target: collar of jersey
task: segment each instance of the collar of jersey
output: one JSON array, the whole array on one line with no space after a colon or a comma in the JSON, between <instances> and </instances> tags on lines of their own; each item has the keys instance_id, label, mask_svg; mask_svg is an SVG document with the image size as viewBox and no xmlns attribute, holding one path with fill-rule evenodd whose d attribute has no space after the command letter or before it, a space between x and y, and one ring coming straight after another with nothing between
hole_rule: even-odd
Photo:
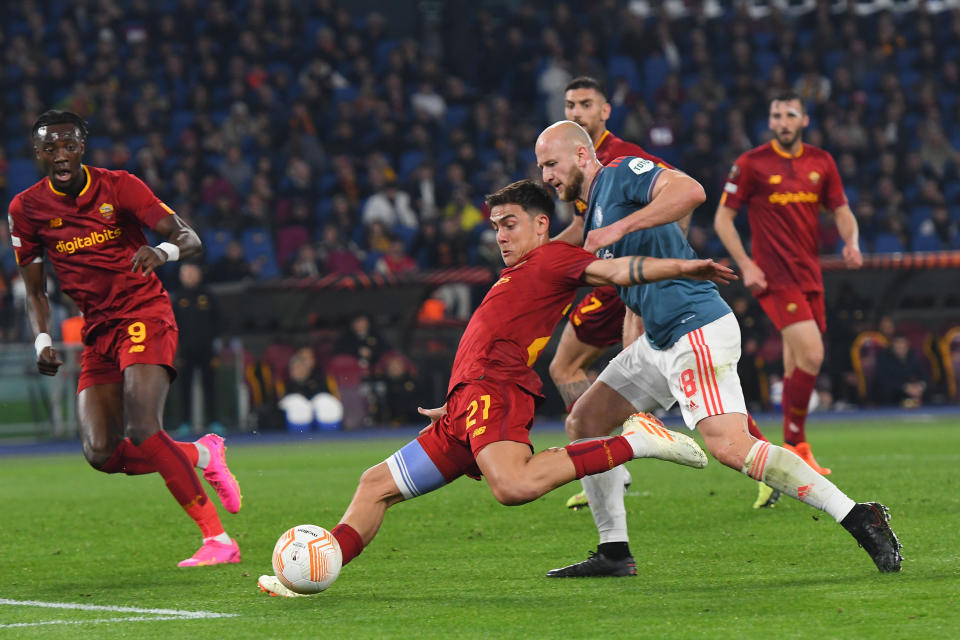
<instances>
[{"instance_id":1,"label":"collar of jersey","mask_svg":"<svg viewBox=\"0 0 960 640\"><path fill-rule=\"evenodd\" d=\"M802 155L804 148L801 142L800 150L794 155L789 154L788 152L780 147L776 140L771 140L771 144L772 148L776 153L782 157L789 159L793 159L798 158Z\"/></svg>"},{"instance_id":2,"label":"collar of jersey","mask_svg":"<svg viewBox=\"0 0 960 640\"><path fill-rule=\"evenodd\" d=\"M604 141L610 134L609 130L605 130L601 137L600 138L595 145L595 150L599 149L599 148L602 144Z\"/></svg>"},{"instance_id":3,"label":"collar of jersey","mask_svg":"<svg viewBox=\"0 0 960 640\"><path fill-rule=\"evenodd\" d=\"M89 170L87 166L82 164L82 167L86 175L86 183L83 189L78 193L77 198L83 195L89 188L91 184L91 178ZM48 185L51 191L55 194L61 196L68 196L68 194L59 191L55 189L51 181L48 176Z\"/></svg>"}]
</instances>

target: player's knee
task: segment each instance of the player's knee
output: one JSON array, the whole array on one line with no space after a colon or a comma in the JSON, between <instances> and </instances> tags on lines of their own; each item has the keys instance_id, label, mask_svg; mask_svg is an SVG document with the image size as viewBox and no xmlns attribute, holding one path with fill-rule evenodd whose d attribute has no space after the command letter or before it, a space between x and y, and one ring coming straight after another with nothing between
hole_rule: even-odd
<instances>
[{"instance_id":1,"label":"player's knee","mask_svg":"<svg viewBox=\"0 0 960 640\"><path fill-rule=\"evenodd\" d=\"M374 502L389 501L397 497L400 493L385 464L381 463L364 471L359 480L356 495L367 502Z\"/></svg>"},{"instance_id":2,"label":"player's knee","mask_svg":"<svg viewBox=\"0 0 960 640\"><path fill-rule=\"evenodd\" d=\"M705 438L704 442L710 454L719 462L724 465L739 471L742 467L746 452L742 450L742 446L738 443L733 442L720 438Z\"/></svg>"},{"instance_id":3,"label":"player's knee","mask_svg":"<svg viewBox=\"0 0 960 640\"><path fill-rule=\"evenodd\" d=\"M102 470L113 455L113 451L107 447L85 440L82 444L82 451L85 459L91 467L97 470Z\"/></svg>"},{"instance_id":4,"label":"player's knee","mask_svg":"<svg viewBox=\"0 0 960 640\"><path fill-rule=\"evenodd\" d=\"M577 370L571 363L557 354L551 361L548 368L551 379L557 385L567 382L572 376L571 374Z\"/></svg>"},{"instance_id":5,"label":"player's knee","mask_svg":"<svg viewBox=\"0 0 960 640\"><path fill-rule=\"evenodd\" d=\"M798 366L806 371L819 371L822 365L824 358L824 352L822 346L818 348L813 347L796 356Z\"/></svg>"},{"instance_id":6,"label":"player's knee","mask_svg":"<svg viewBox=\"0 0 960 640\"><path fill-rule=\"evenodd\" d=\"M508 483L496 483L491 485L491 490L496 500L500 503L506 506L515 506L528 503L538 498L542 495L542 491L531 485L521 482L512 482Z\"/></svg>"}]
</instances>

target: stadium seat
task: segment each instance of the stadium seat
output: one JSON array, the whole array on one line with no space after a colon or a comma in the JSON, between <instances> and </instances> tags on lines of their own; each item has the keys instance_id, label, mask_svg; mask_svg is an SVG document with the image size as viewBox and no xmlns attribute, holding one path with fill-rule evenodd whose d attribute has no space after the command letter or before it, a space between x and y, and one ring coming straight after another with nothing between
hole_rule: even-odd
<instances>
[{"instance_id":1,"label":"stadium seat","mask_svg":"<svg viewBox=\"0 0 960 640\"><path fill-rule=\"evenodd\" d=\"M938 251L943 248L938 236L934 234L918 234L913 237L911 243L913 252L925 252Z\"/></svg>"},{"instance_id":2,"label":"stadium seat","mask_svg":"<svg viewBox=\"0 0 960 640\"><path fill-rule=\"evenodd\" d=\"M960 398L960 388L958 388L958 380L960 380L960 326L954 326L947 330L938 342L940 361L943 370L947 393L954 400Z\"/></svg>"},{"instance_id":3,"label":"stadium seat","mask_svg":"<svg viewBox=\"0 0 960 640\"><path fill-rule=\"evenodd\" d=\"M880 233L875 237L873 253L902 253L905 249L899 237L890 233Z\"/></svg>"},{"instance_id":4,"label":"stadium seat","mask_svg":"<svg viewBox=\"0 0 960 640\"><path fill-rule=\"evenodd\" d=\"M275 257L269 232L263 229L255 228L243 232L241 240L247 260L257 273L259 277L267 279L278 277L280 273Z\"/></svg>"},{"instance_id":5,"label":"stadium seat","mask_svg":"<svg viewBox=\"0 0 960 640\"><path fill-rule=\"evenodd\" d=\"M635 60L629 56L612 56L608 61L607 67L610 80L609 86L615 86L616 81L621 77L625 79L632 90L638 92L643 91L640 75Z\"/></svg>"},{"instance_id":6,"label":"stadium seat","mask_svg":"<svg viewBox=\"0 0 960 640\"><path fill-rule=\"evenodd\" d=\"M400 182L404 182L409 178L411 174L426 158L426 154L422 150L416 149L403 152L400 157L398 165L398 178Z\"/></svg>"},{"instance_id":7,"label":"stadium seat","mask_svg":"<svg viewBox=\"0 0 960 640\"><path fill-rule=\"evenodd\" d=\"M276 233L276 258L279 265L287 265L289 261L293 259L302 246L310 242L310 235L308 229L301 225L293 225L280 228Z\"/></svg>"},{"instance_id":8,"label":"stadium seat","mask_svg":"<svg viewBox=\"0 0 960 640\"><path fill-rule=\"evenodd\" d=\"M888 339L883 334L876 331L865 331L856 336L851 347L851 360L857 380L858 394L861 401L865 402L869 401L869 395L876 372L876 363L879 352L888 346Z\"/></svg>"},{"instance_id":9,"label":"stadium seat","mask_svg":"<svg viewBox=\"0 0 960 640\"><path fill-rule=\"evenodd\" d=\"M331 358L326 367L326 372L328 387L341 401L344 408L343 429L349 431L361 427L367 416L369 403L366 394L362 388L363 370L357 358L347 354L338 354Z\"/></svg>"},{"instance_id":10,"label":"stadium seat","mask_svg":"<svg viewBox=\"0 0 960 640\"><path fill-rule=\"evenodd\" d=\"M42 175L32 159L13 158L9 162L7 172L7 182L8 194L11 196L20 192L28 188L41 179Z\"/></svg>"},{"instance_id":11,"label":"stadium seat","mask_svg":"<svg viewBox=\"0 0 960 640\"><path fill-rule=\"evenodd\" d=\"M221 258L226 252L228 244L234 239L232 232L222 229L206 229L201 234L204 252L204 261L208 264L212 264Z\"/></svg>"},{"instance_id":12,"label":"stadium seat","mask_svg":"<svg viewBox=\"0 0 960 640\"><path fill-rule=\"evenodd\" d=\"M644 81L643 92L648 100L652 99L655 92L663 85L665 80L671 69L668 60L662 55L656 54L647 58L644 64Z\"/></svg>"},{"instance_id":13,"label":"stadium seat","mask_svg":"<svg viewBox=\"0 0 960 640\"><path fill-rule=\"evenodd\" d=\"M470 112L469 107L465 105L448 105L444 117L444 129L449 130L462 126L469 116Z\"/></svg>"}]
</instances>

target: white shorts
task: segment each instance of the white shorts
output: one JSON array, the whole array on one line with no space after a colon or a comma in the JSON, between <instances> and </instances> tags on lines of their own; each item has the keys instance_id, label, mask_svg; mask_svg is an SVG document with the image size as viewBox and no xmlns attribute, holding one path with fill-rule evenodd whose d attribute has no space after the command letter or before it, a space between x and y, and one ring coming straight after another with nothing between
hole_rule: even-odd
<instances>
[{"instance_id":1,"label":"white shorts","mask_svg":"<svg viewBox=\"0 0 960 640\"><path fill-rule=\"evenodd\" d=\"M737 370L737 366L741 353L741 337L739 325L732 312L706 325L685 335L665 350L655 350L643 335L616 356L600 374L598 378L625 398L639 411L650 411L659 406L667 410L678 401L687 428L694 429L699 421L709 416L727 413L747 413Z\"/></svg>"}]
</instances>

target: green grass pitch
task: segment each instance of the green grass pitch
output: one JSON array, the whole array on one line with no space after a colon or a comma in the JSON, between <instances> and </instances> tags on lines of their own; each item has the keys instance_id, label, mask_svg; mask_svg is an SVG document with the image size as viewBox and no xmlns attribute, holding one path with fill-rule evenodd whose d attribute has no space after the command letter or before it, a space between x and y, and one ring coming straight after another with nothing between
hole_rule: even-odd
<instances>
[{"instance_id":1,"label":"green grass pitch","mask_svg":"<svg viewBox=\"0 0 960 640\"><path fill-rule=\"evenodd\" d=\"M584 558L597 541L589 511L567 512L563 503L578 485L572 484L526 506L509 508L496 504L485 484L466 479L391 509L378 537L326 593L302 599L271 598L257 591L256 577L270 571L270 553L279 534L294 524L315 523L331 529L348 503L360 473L397 449L406 439L321 439L273 445L243 444L230 448L228 459L244 490L241 514L222 514L227 531L239 540L244 559L240 565L187 569L174 566L199 545L198 533L167 492L158 476L106 476L89 469L79 454L0 458L0 638L495 638L905 638L956 638L960 629L960 419L825 422L812 425L809 434L820 462L834 468L833 481L856 500L881 500L891 509L893 526L905 547L902 573L881 575L853 539L826 515L785 497L774 510L753 511L756 483L711 461L704 471L655 461L633 461L629 466L635 480L626 498L633 550L640 574L637 578L553 580L543 577L546 570ZM562 433L533 431L536 448L562 444ZM233 617L183 618L182 611L229 614ZM84 604L84 609L42 607L24 602Z\"/></svg>"}]
</instances>

